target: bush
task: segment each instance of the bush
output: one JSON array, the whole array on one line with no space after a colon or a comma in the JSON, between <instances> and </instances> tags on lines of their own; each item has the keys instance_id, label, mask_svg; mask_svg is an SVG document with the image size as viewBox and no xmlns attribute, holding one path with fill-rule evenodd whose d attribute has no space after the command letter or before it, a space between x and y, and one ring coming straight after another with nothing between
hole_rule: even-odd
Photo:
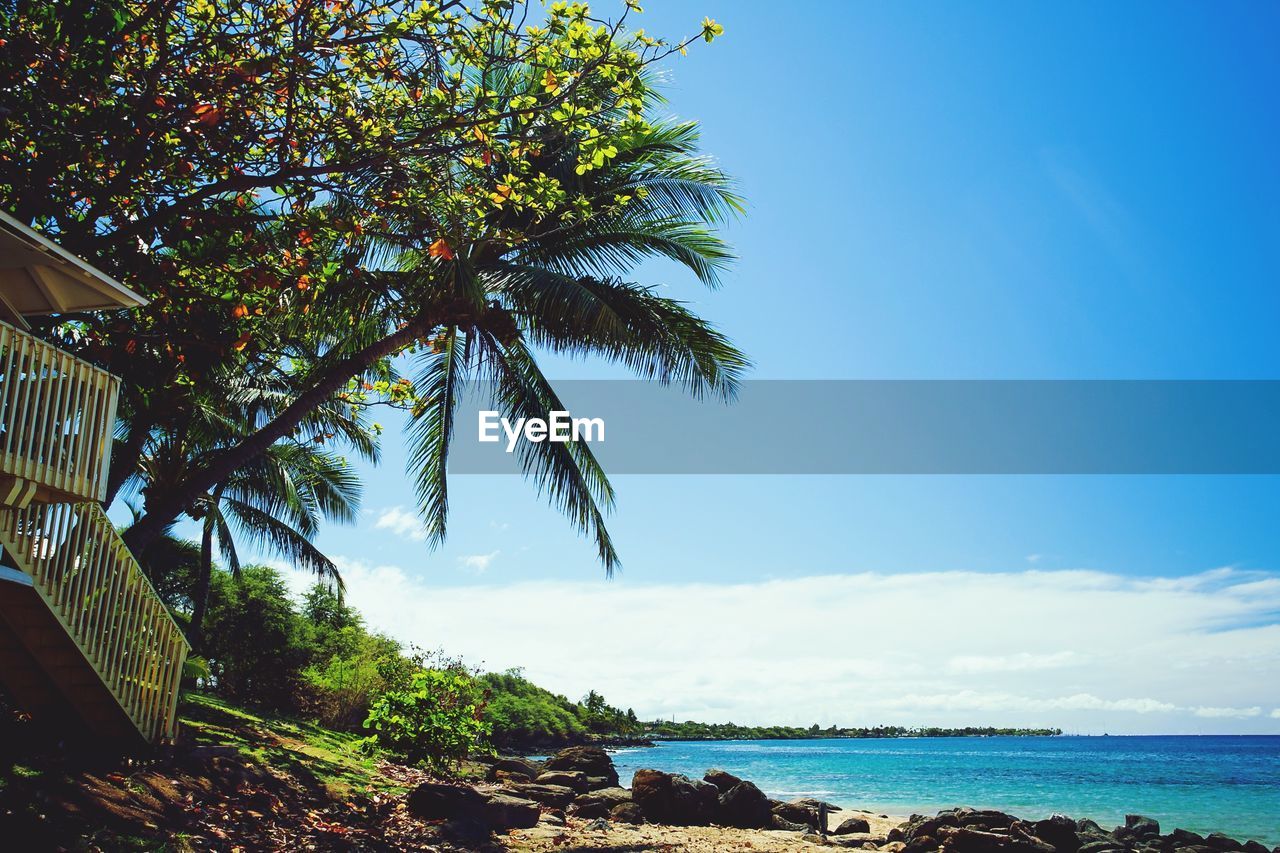
<instances>
[{"instance_id":1,"label":"bush","mask_svg":"<svg viewBox=\"0 0 1280 853\"><path fill-rule=\"evenodd\" d=\"M408 689L388 691L374 703L365 724L374 733L366 742L386 749L414 764L424 765L440 772L450 772L463 759L484 746L490 728L484 717L483 692L473 676L459 665L443 669L427 669L414 674Z\"/></svg>"},{"instance_id":2,"label":"bush","mask_svg":"<svg viewBox=\"0 0 1280 853\"><path fill-rule=\"evenodd\" d=\"M366 718L375 700L388 691L409 689L413 675L420 667L412 660L403 656L399 643L383 635L369 633L359 626L346 626L328 637L323 645L328 652L327 658L320 658L301 673L312 691L310 711L327 727L348 730L356 730Z\"/></svg>"}]
</instances>

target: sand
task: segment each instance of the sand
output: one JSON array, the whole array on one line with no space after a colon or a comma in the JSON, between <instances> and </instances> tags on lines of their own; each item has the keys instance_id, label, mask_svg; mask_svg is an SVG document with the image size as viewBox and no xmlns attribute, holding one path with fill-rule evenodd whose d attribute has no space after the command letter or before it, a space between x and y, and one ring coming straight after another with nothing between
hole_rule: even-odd
<instances>
[{"instance_id":1,"label":"sand","mask_svg":"<svg viewBox=\"0 0 1280 853\"><path fill-rule=\"evenodd\" d=\"M808 841L802 833L774 830L747 830L719 827L682 827L609 823L606 829L587 828L594 822L568 818L564 827L542 823L531 829L513 831L503 840L513 851L559 851L563 853L584 853L588 851L628 851L634 853L645 851L697 851L701 853L716 853L720 851L755 851L759 853L813 849L825 846L815 837ZM866 811L847 809L830 814L828 824L833 831L846 818L859 817L869 820L871 835L883 837L889 830L905 821L905 817L895 816L883 817ZM840 836L830 836L834 842L840 840Z\"/></svg>"}]
</instances>

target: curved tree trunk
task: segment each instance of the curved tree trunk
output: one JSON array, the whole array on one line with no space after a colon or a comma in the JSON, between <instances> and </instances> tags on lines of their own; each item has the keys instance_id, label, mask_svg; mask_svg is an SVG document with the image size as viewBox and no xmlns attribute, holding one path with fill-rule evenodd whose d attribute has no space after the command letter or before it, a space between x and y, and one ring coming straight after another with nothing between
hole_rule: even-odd
<instances>
[{"instance_id":1,"label":"curved tree trunk","mask_svg":"<svg viewBox=\"0 0 1280 853\"><path fill-rule=\"evenodd\" d=\"M196 500L243 465L257 457L278 440L286 436L313 411L345 386L349 380L423 336L436 325L430 318L424 316L350 356L339 360L323 370L311 386L260 430L214 457L208 465L191 473L176 491L157 497L154 508L149 510L121 536L135 556L158 536Z\"/></svg>"}]
</instances>

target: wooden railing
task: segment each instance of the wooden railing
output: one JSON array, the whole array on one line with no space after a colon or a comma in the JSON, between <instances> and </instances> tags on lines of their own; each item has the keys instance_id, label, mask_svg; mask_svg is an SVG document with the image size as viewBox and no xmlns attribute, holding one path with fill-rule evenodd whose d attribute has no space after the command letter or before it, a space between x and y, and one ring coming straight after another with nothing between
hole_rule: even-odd
<instances>
[{"instance_id":1,"label":"wooden railing","mask_svg":"<svg viewBox=\"0 0 1280 853\"><path fill-rule=\"evenodd\" d=\"M189 648L186 639L98 503L34 504L25 509L0 508L0 544L21 570L33 578L34 587L145 739L153 742L173 738L181 671Z\"/></svg>"},{"instance_id":2,"label":"wooden railing","mask_svg":"<svg viewBox=\"0 0 1280 853\"><path fill-rule=\"evenodd\" d=\"M116 377L12 326L0 322L0 473L32 485L31 493L40 490L40 500L96 501L104 498L119 381Z\"/></svg>"}]
</instances>

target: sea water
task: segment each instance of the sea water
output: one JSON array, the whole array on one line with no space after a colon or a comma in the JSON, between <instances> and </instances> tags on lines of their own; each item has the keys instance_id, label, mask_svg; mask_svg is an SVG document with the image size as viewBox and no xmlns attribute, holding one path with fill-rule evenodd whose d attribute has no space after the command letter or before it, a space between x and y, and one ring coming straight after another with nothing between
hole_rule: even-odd
<instances>
[{"instance_id":1,"label":"sea water","mask_svg":"<svg viewBox=\"0 0 1280 853\"><path fill-rule=\"evenodd\" d=\"M624 786L637 768L649 767L699 778L707 768L721 768L758 784L769 796L784 799L813 796L844 806L893 815L927 813L958 806L999 809L1029 819L1057 813L1092 818L1107 829L1123 823L1125 814L1142 814L1159 820L1163 833L1179 827L1202 833L1221 832L1242 840L1252 838L1271 846L1280 844L1280 736L1143 736L1077 737L1027 737L660 742L655 748L620 749L614 757Z\"/></svg>"}]
</instances>

